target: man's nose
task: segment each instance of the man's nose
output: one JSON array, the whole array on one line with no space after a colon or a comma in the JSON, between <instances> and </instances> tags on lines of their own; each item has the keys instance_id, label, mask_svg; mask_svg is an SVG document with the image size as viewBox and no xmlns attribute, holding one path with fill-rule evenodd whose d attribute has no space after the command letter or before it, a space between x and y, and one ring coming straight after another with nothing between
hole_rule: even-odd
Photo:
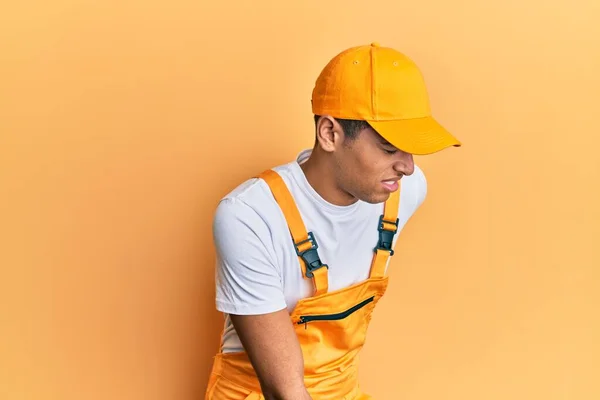
<instances>
[{"instance_id":1,"label":"man's nose","mask_svg":"<svg viewBox=\"0 0 600 400\"><path fill-rule=\"evenodd\" d=\"M413 174L414 170L414 162L413 155L405 152L399 151L398 159L394 165L394 168L396 171L408 176Z\"/></svg>"}]
</instances>

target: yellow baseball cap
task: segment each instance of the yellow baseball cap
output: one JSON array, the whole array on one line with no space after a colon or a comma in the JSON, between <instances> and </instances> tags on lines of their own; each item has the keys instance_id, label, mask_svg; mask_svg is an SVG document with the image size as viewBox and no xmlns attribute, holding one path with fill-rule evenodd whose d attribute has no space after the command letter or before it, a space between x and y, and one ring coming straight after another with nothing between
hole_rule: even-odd
<instances>
[{"instance_id":1,"label":"yellow baseball cap","mask_svg":"<svg viewBox=\"0 0 600 400\"><path fill-rule=\"evenodd\" d=\"M451 146L460 147L461 143L432 117L429 98L423 76L416 64L405 55L394 49L380 46L377 42L369 45L353 47L343 51L330 60L317 79L312 94L312 112L317 115L329 115L335 118L361 120L367 121L384 139L399 149L417 155L431 154Z\"/></svg>"}]
</instances>

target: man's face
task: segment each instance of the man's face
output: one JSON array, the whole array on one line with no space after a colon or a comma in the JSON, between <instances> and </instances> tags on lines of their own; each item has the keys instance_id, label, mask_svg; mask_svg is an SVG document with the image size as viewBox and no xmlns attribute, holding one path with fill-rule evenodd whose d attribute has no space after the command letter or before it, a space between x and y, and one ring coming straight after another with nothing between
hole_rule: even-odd
<instances>
[{"instance_id":1,"label":"man's face","mask_svg":"<svg viewBox=\"0 0 600 400\"><path fill-rule=\"evenodd\" d=\"M379 135L376 131L369 127L363 130L353 139L343 138L343 142L335 146L335 151L331 152L335 161L335 178L338 187L352 197L370 203L380 203L386 201L392 192L398 190L399 180L405 175L411 175L414 171L414 165L413 156L394 147Z\"/></svg>"}]
</instances>

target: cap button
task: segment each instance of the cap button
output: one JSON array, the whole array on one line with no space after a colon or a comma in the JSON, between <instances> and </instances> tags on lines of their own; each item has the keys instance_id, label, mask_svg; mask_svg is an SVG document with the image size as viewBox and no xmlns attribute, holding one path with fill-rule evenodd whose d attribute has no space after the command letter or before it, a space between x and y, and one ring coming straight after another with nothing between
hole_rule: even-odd
<instances>
[{"instance_id":1,"label":"cap button","mask_svg":"<svg viewBox=\"0 0 600 400\"><path fill-rule=\"evenodd\" d=\"M379 42L372 42L371 45L373 47L380 47L380 46Z\"/></svg>"}]
</instances>

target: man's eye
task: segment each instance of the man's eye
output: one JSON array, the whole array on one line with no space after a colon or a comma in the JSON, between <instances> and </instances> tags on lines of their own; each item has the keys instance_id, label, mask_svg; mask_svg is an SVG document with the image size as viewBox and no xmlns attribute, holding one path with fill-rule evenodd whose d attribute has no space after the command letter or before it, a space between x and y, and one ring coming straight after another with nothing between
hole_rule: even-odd
<instances>
[{"instance_id":1,"label":"man's eye","mask_svg":"<svg viewBox=\"0 0 600 400\"><path fill-rule=\"evenodd\" d=\"M387 153L389 154L393 154L397 152L397 149L384 149L386 148L382 149Z\"/></svg>"}]
</instances>

